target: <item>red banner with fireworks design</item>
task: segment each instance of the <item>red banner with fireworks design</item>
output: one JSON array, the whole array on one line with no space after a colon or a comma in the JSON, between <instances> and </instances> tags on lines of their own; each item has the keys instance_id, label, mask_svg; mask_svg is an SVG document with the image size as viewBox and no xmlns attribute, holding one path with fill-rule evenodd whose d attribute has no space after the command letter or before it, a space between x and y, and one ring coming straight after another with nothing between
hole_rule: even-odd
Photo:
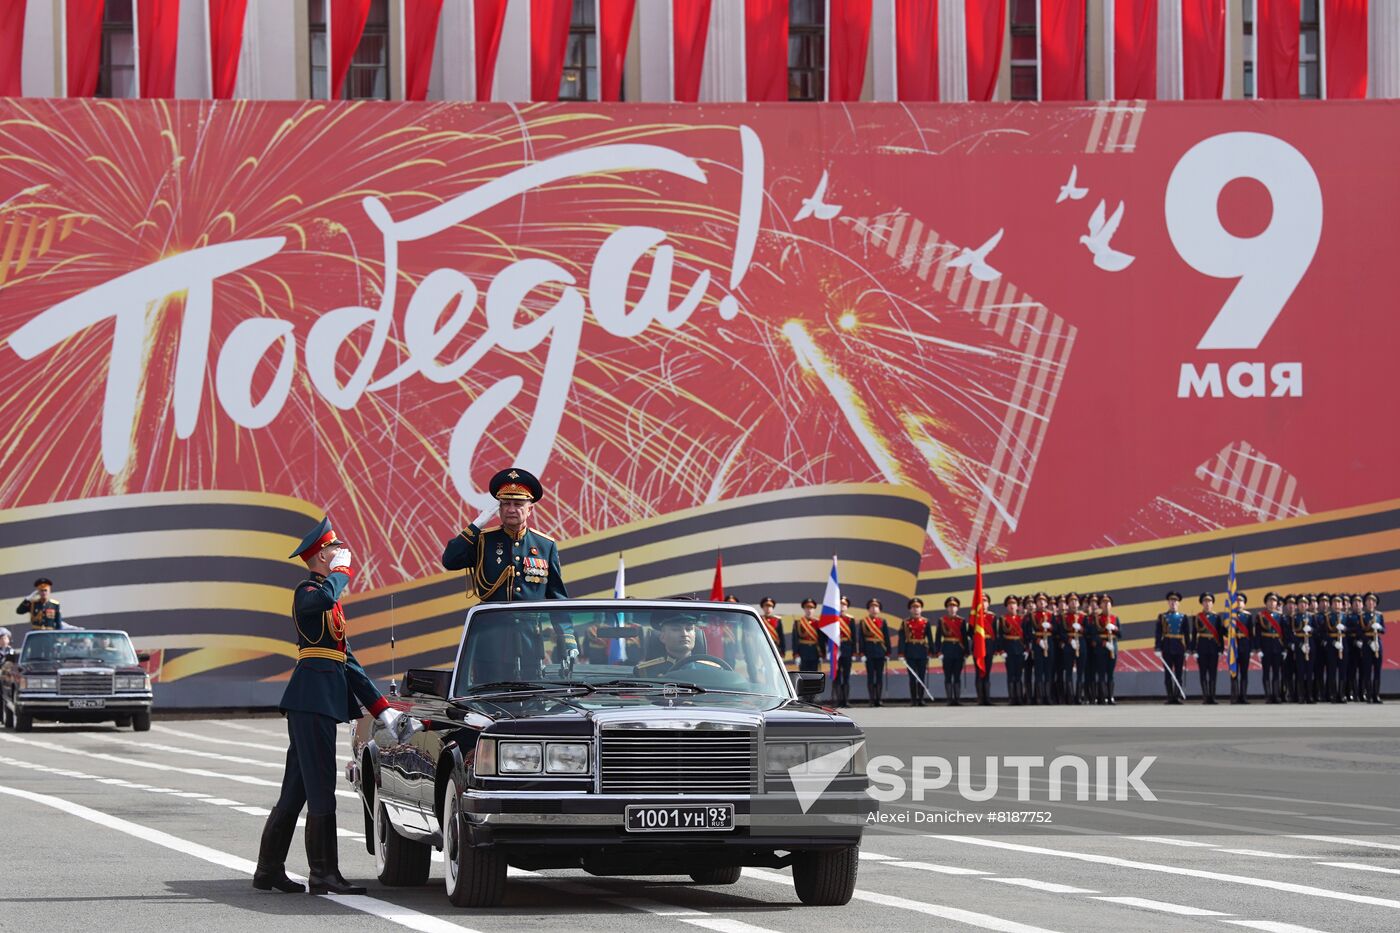
<instances>
[{"instance_id":1,"label":"red banner with fireworks design","mask_svg":"<svg viewBox=\"0 0 1400 933\"><path fill-rule=\"evenodd\" d=\"M505 463L536 471L548 489L535 520L565 543L566 579L599 593L624 540L631 592L703 590L721 548L728 582L747 600L770 590L787 605L820 588L835 549L858 585L888 598L959 586L980 547L991 592L1044 578L1078 589L1143 589L1127 604L1150 619L1167 557L1134 558L1177 538L1206 541L1270 523L1317 530L1317 513L1389 515L1399 494L1387 364L1396 329L1380 280L1398 244L1397 104L797 105L615 106L0 100L0 503L7 532L0 579L19 598L42 570L69 593L64 615L102 617L165 640L164 678L179 674L178 649L235 637L217 614L266 605L261 643L234 646L254 660L282 636L285 540L323 509L359 554L359 588L382 596L436 577L442 542L490 507L485 480ZM1400 593L1400 561L1376 561L1377 543L1330 551L1267 588L1347 580L1357 588ZM1079 551L1105 576L1025 570ZM1292 568L1288 539L1261 546L1257 567ZM855 503L866 493L897 504L873 514ZM1224 578L1202 564L1174 584ZM418 618L460 618L460 599ZM689 567L664 544L687 535ZM1364 533L1391 535L1396 524L1377 517ZM808 508L819 489L841 505ZM704 533L667 524L688 514Z\"/></svg>"}]
</instances>

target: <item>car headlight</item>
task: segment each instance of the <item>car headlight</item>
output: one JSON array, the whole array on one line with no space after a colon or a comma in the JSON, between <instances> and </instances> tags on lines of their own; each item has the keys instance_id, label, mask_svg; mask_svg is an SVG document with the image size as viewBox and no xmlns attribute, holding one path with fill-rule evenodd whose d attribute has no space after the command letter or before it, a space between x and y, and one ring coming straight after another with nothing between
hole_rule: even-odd
<instances>
[{"instance_id":1,"label":"car headlight","mask_svg":"<svg viewBox=\"0 0 1400 933\"><path fill-rule=\"evenodd\" d=\"M496 740L483 738L477 742L473 763L474 772L479 776L493 776L497 774Z\"/></svg>"},{"instance_id":2,"label":"car headlight","mask_svg":"<svg viewBox=\"0 0 1400 933\"><path fill-rule=\"evenodd\" d=\"M57 676L26 675L22 678L21 689L27 690L46 691L56 691L58 688Z\"/></svg>"},{"instance_id":3,"label":"car headlight","mask_svg":"<svg viewBox=\"0 0 1400 933\"><path fill-rule=\"evenodd\" d=\"M540 773L542 766L543 756L541 744L536 742L499 741L497 745L497 758L500 774L523 774Z\"/></svg>"},{"instance_id":4,"label":"car headlight","mask_svg":"<svg viewBox=\"0 0 1400 933\"><path fill-rule=\"evenodd\" d=\"M851 743L844 741L836 741L834 742L815 742L809 744L809 761L839 752L843 752L849 750ZM844 763L838 774L847 774L851 772L853 756L850 756Z\"/></svg>"},{"instance_id":5,"label":"car headlight","mask_svg":"<svg viewBox=\"0 0 1400 933\"><path fill-rule=\"evenodd\" d=\"M796 742L768 743L765 748L766 771L785 773L797 768L804 766L807 760L807 747L805 743Z\"/></svg>"},{"instance_id":6,"label":"car headlight","mask_svg":"<svg viewBox=\"0 0 1400 933\"><path fill-rule=\"evenodd\" d=\"M114 689L120 691L141 691L149 689L149 681L146 674L121 674L114 677Z\"/></svg>"},{"instance_id":7,"label":"car headlight","mask_svg":"<svg viewBox=\"0 0 1400 933\"><path fill-rule=\"evenodd\" d=\"M553 774L587 774L589 770L589 744L580 742L549 742L546 747L545 759L547 772Z\"/></svg>"}]
</instances>

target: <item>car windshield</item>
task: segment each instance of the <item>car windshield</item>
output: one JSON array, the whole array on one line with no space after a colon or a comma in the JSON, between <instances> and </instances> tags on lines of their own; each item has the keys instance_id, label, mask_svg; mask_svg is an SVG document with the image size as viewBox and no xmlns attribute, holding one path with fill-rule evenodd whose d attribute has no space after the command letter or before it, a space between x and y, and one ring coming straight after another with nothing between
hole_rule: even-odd
<instances>
[{"instance_id":1,"label":"car windshield","mask_svg":"<svg viewBox=\"0 0 1400 933\"><path fill-rule=\"evenodd\" d=\"M21 663L40 660L54 661L75 660L93 661L111 665L137 665L137 658L126 633L80 632L31 632L26 636L21 655Z\"/></svg>"},{"instance_id":2,"label":"car windshield","mask_svg":"<svg viewBox=\"0 0 1400 933\"><path fill-rule=\"evenodd\" d=\"M737 692L790 697L787 676L759 619L749 611L679 606L594 610L564 609L517 609L507 606L479 610L472 616L459 660L453 696L490 692L497 683L504 689L566 689L572 685L594 690L663 688L667 684L687 685L698 691ZM568 663L567 647L572 640L580 652L573 664Z\"/></svg>"}]
</instances>

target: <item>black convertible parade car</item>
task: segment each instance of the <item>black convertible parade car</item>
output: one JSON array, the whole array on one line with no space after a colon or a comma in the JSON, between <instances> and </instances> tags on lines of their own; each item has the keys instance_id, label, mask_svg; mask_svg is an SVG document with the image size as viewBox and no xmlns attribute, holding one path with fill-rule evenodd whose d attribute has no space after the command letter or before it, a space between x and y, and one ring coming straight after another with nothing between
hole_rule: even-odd
<instances>
[{"instance_id":1,"label":"black convertible parade car","mask_svg":"<svg viewBox=\"0 0 1400 933\"><path fill-rule=\"evenodd\" d=\"M385 885L425 884L434 847L445 852L447 896L457 906L490 906L503 897L508 866L529 870L576 867L598 875L687 875L700 884L734 884L745 866L792 867L796 894L806 904L844 905L854 892L861 832L872 809L865 771L864 736L851 719L810 702L823 689L822 673L788 674L754 610L733 604L671 601L616 600L483 604L469 610L453 670L411 670L405 675L398 703L427 726L404 744L367 716L357 724L347 776L363 799L367 844Z\"/></svg>"},{"instance_id":2,"label":"black convertible parade car","mask_svg":"<svg viewBox=\"0 0 1400 933\"><path fill-rule=\"evenodd\" d=\"M111 721L120 726L130 725L137 732L150 730L153 696L151 683L126 632L117 630L29 630L18 652L7 655L0 663L0 715L6 728L28 732L35 720L85 723Z\"/></svg>"}]
</instances>

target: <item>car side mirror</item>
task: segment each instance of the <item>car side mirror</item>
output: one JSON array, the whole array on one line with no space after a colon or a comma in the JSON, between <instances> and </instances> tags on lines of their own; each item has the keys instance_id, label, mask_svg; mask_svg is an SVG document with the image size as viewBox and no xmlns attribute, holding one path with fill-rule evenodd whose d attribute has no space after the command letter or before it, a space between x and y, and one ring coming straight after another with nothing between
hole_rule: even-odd
<instances>
[{"instance_id":1,"label":"car side mirror","mask_svg":"<svg viewBox=\"0 0 1400 933\"><path fill-rule=\"evenodd\" d=\"M809 700L821 695L825 685L825 673L820 671L799 671L791 674L799 699Z\"/></svg>"},{"instance_id":2,"label":"car side mirror","mask_svg":"<svg viewBox=\"0 0 1400 933\"><path fill-rule=\"evenodd\" d=\"M149 662L151 658L150 652L137 652L137 658L139 663L144 664Z\"/></svg>"},{"instance_id":3,"label":"car side mirror","mask_svg":"<svg viewBox=\"0 0 1400 933\"><path fill-rule=\"evenodd\" d=\"M428 696L447 699L450 693L452 672L447 670L429 669L410 669L405 673L402 691L402 695L409 696L413 695Z\"/></svg>"}]
</instances>

